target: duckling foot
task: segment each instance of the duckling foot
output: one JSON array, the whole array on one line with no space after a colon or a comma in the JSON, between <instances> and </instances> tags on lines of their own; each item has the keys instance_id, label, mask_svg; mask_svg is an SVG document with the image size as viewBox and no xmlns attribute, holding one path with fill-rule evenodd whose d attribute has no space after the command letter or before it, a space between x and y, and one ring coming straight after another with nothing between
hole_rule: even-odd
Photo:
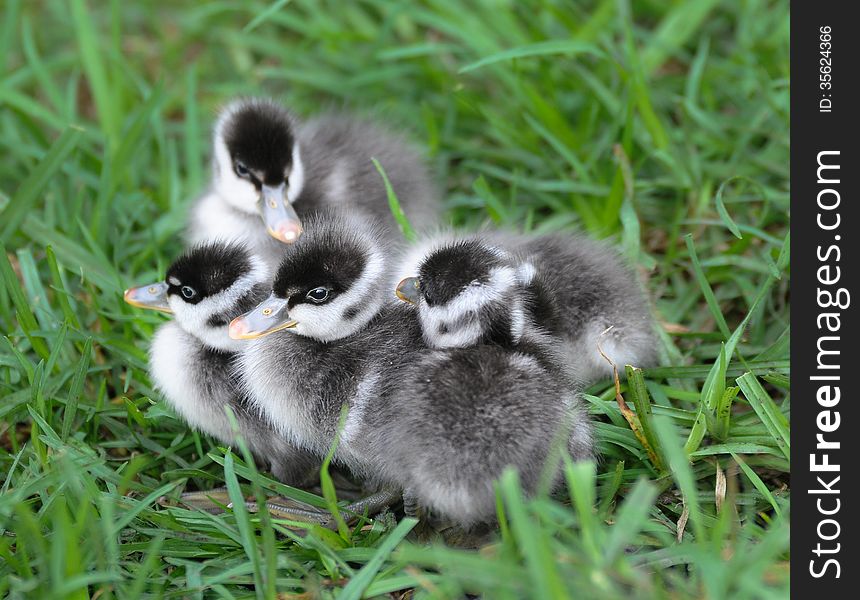
<instances>
[{"instance_id":1,"label":"duckling foot","mask_svg":"<svg viewBox=\"0 0 860 600\"><path fill-rule=\"evenodd\" d=\"M202 490L191 492L186 492L180 495L179 502L187 506L200 509L213 514L224 512L224 508L230 503L229 495L226 487L221 487L208 490ZM163 496L159 498L158 503L163 506L167 506L171 503L169 498Z\"/></svg>"},{"instance_id":2,"label":"duckling foot","mask_svg":"<svg viewBox=\"0 0 860 600\"><path fill-rule=\"evenodd\" d=\"M336 530L336 523L330 512L305 503L278 496L265 501L268 511L276 518L304 523L313 523ZM345 518L351 525L360 518L374 516L401 501L400 491L389 489L384 489L374 493L367 497L353 502L342 509ZM226 486L209 490L187 492L180 495L179 502L187 506L200 509L213 514L220 514L233 507ZM247 500L243 503L250 512L259 512L259 504L252 500ZM166 506L172 502L166 497L158 499L159 504Z\"/></svg>"},{"instance_id":3,"label":"duckling foot","mask_svg":"<svg viewBox=\"0 0 860 600\"><path fill-rule=\"evenodd\" d=\"M380 513L401 501L402 495L400 491L392 489L383 489L365 498L361 499L352 503L343 510L353 519L364 516L372 516Z\"/></svg>"},{"instance_id":4,"label":"duckling foot","mask_svg":"<svg viewBox=\"0 0 860 600\"><path fill-rule=\"evenodd\" d=\"M335 530L337 526L335 520L329 511L288 499L280 497L266 502L266 506L269 512L277 518L305 523L313 523ZM341 512L348 523L352 524L360 518L377 515L392 505L398 503L401 497L397 490L383 489L361 500L354 502L343 508ZM255 512L259 510L258 502L248 501L244 503L250 512Z\"/></svg>"},{"instance_id":5,"label":"duckling foot","mask_svg":"<svg viewBox=\"0 0 860 600\"><path fill-rule=\"evenodd\" d=\"M269 513L276 518L303 523L311 523L329 527L332 520L331 514L327 511L298 502L283 498L277 498L275 501L266 501L266 507ZM259 512L259 504L254 501L245 501L245 505L249 512Z\"/></svg>"},{"instance_id":6,"label":"duckling foot","mask_svg":"<svg viewBox=\"0 0 860 600\"><path fill-rule=\"evenodd\" d=\"M415 494L409 488L403 491L403 508L405 516L415 518L420 520L422 509Z\"/></svg>"},{"instance_id":7,"label":"duckling foot","mask_svg":"<svg viewBox=\"0 0 860 600\"><path fill-rule=\"evenodd\" d=\"M426 543L440 539L437 530L432 526L429 511L421 505L413 490L408 489L403 491L403 508L405 516L418 519L418 523L409 534L409 537L418 542L422 543Z\"/></svg>"}]
</instances>

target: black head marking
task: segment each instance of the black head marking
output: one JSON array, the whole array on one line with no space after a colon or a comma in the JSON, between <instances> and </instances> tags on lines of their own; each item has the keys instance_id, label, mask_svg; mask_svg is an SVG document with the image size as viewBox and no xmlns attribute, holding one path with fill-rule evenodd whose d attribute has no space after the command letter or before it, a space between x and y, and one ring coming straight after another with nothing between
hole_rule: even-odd
<instances>
[{"instance_id":1,"label":"black head marking","mask_svg":"<svg viewBox=\"0 0 860 600\"><path fill-rule=\"evenodd\" d=\"M489 279L491 269L502 264L502 260L498 254L477 240L462 240L435 251L423 261L419 269L419 277L422 293L428 305L444 305L457 296L467 286L475 281L486 283Z\"/></svg>"},{"instance_id":2,"label":"black head marking","mask_svg":"<svg viewBox=\"0 0 860 600\"><path fill-rule=\"evenodd\" d=\"M359 305L352 305L345 310L343 315L346 320L352 320L357 317L360 312L361 308Z\"/></svg>"},{"instance_id":3,"label":"black head marking","mask_svg":"<svg viewBox=\"0 0 860 600\"><path fill-rule=\"evenodd\" d=\"M177 295L189 304L195 304L230 287L243 275L251 270L251 260L247 251L243 246L228 245L216 243L207 243L190 249L174 262L167 271L168 295Z\"/></svg>"},{"instance_id":4,"label":"black head marking","mask_svg":"<svg viewBox=\"0 0 860 600\"><path fill-rule=\"evenodd\" d=\"M261 178L251 175L256 184L279 185L284 182L288 172L292 165L292 152L295 141L290 117L287 111L273 102L263 101L252 101L242 105L231 114L224 126L223 135L229 153L234 162L238 161L252 173L259 173Z\"/></svg>"},{"instance_id":5,"label":"black head marking","mask_svg":"<svg viewBox=\"0 0 860 600\"><path fill-rule=\"evenodd\" d=\"M551 291L551 285L538 275L524 290L524 307L527 313L536 323L540 323L543 328L554 334L560 334L563 327L562 313L556 297Z\"/></svg>"},{"instance_id":6,"label":"black head marking","mask_svg":"<svg viewBox=\"0 0 860 600\"><path fill-rule=\"evenodd\" d=\"M279 297L287 299L289 307L302 303L310 303L307 297L308 292L319 287L329 289L328 302L349 289L352 284L362 275L367 262L366 249L353 238L335 235L319 234L306 234L290 248L280 265L274 283L274 293Z\"/></svg>"},{"instance_id":7,"label":"black head marking","mask_svg":"<svg viewBox=\"0 0 860 600\"><path fill-rule=\"evenodd\" d=\"M206 322L206 326L212 328L222 327L229 325L232 319L228 315L221 313L210 316Z\"/></svg>"},{"instance_id":8,"label":"black head marking","mask_svg":"<svg viewBox=\"0 0 860 600\"><path fill-rule=\"evenodd\" d=\"M239 297L228 310L211 315L206 323L208 327L216 328L229 325L234 318L252 309L269 294L267 286L263 284L256 284L253 288L248 290Z\"/></svg>"}]
</instances>

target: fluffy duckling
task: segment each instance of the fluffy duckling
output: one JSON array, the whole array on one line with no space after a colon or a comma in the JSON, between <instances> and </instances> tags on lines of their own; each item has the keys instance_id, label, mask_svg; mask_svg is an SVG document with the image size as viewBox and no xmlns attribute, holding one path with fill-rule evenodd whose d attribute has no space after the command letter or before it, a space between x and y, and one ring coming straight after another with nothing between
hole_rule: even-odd
<instances>
[{"instance_id":1,"label":"fluffy duckling","mask_svg":"<svg viewBox=\"0 0 860 600\"><path fill-rule=\"evenodd\" d=\"M429 509L433 516L466 528L494 522L497 508L494 484L509 466L517 470L525 493L534 494L546 469L553 469L556 483L560 474L559 452L566 450L576 461L593 458L592 426L574 383L564 376L563 362L552 352L552 339L527 323L528 331L517 332L517 344L481 343L470 346L420 352L398 371L396 380L384 389L372 411L366 411L358 436L369 446L366 454L374 458L374 475L384 481L396 482L404 488L404 504Z\"/></svg>"},{"instance_id":2,"label":"fluffy duckling","mask_svg":"<svg viewBox=\"0 0 860 600\"><path fill-rule=\"evenodd\" d=\"M229 333L236 340L250 340L239 354L239 369L245 392L276 427L296 445L322 456L328 451L336 435L342 404L348 404L351 410L334 459L362 475L364 462L355 456L352 435L364 409L392 368L401 363L404 352L423 346L417 324L408 327L408 312L393 304L386 289L392 273L382 248L384 235L378 227L341 214L327 213L306 218L306 233L288 248L275 276L272 294L255 308L231 322Z\"/></svg>"},{"instance_id":3,"label":"fluffy duckling","mask_svg":"<svg viewBox=\"0 0 860 600\"><path fill-rule=\"evenodd\" d=\"M283 244L294 243L302 232L301 217L314 211L330 208L346 209L386 226L392 241L400 237L389 208L385 186L370 158L376 158L384 168L408 218L418 227L434 225L439 217L440 207L435 188L421 156L413 147L398 136L370 123L339 115L328 115L302 122L275 101L261 99L242 99L229 104L220 114L214 130L214 177L211 191L196 202L191 213L189 236L192 242L237 237L248 242L254 251L276 267L283 250Z\"/></svg>"},{"instance_id":4,"label":"fluffy duckling","mask_svg":"<svg viewBox=\"0 0 860 600\"><path fill-rule=\"evenodd\" d=\"M296 485L308 483L320 461L290 444L254 412L239 389L232 363L240 344L229 337L227 330L231 319L254 306L269 293L267 266L242 245L209 243L192 248L171 265L164 281L126 290L125 301L135 306L172 313L175 318L159 327L150 347L150 371L157 387L176 411L188 424L226 444L235 444L234 433L224 407L230 407L236 417L241 435L254 455L261 463L269 465L274 476L285 483Z\"/></svg>"},{"instance_id":5,"label":"fluffy duckling","mask_svg":"<svg viewBox=\"0 0 860 600\"><path fill-rule=\"evenodd\" d=\"M426 343L433 348L465 347L483 340L509 339L515 342L522 333L524 324L529 321L559 338L569 373L578 382L587 383L611 374L611 366L600 354L598 347L617 365L651 366L656 360L656 343L649 308L634 275L611 248L579 235L563 234L530 236L501 233L487 233L430 241L416 248L401 268L401 274L412 274L397 286L397 297L416 305Z\"/></svg>"},{"instance_id":6,"label":"fluffy duckling","mask_svg":"<svg viewBox=\"0 0 860 600\"><path fill-rule=\"evenodd\" d=\"M465 525L491 520L495 511L493 483L507 465L520 469L527 489L532 490L556 440L570 439L569 449L578 459L591 456L591 431L587 418L551 349L548 337L537 330L519 333L517 345L492 344L444 350L427 349L422 339L420 324L410 307L384 302L390 275L370 228L354 226L339 218L310 220L306 233L287 252L276 274L272 296L230 324L231 337L252 340L240 355L240 373L249 397L294 444L322 456L339 437L334 460L379 485L406 488L411 502L434 509L441 516ZM342 405L349 407L343 429L339 431ZM559 431L565 424L574 428L572 433Z\"/></svg>"}]
</instances>

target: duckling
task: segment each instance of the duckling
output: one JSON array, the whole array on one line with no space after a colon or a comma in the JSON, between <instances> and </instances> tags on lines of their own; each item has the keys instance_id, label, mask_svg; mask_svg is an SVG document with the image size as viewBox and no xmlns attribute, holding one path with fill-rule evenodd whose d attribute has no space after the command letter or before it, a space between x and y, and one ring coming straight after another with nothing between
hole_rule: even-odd
<instances>
[{"instance_id":1,"label":"duckling","mask_svg":"<svg viewBox=\"0 0 860 600\"><path fill-rule=\"evenodd\" d=\"M192 242L237 236L251 244L252 249L275 267L286 244L294 243L302 232L301 216L317 210L332 207L353 212L384 225L391 241L400 237L389 207L385 185L371 160L375 157L384 168L408 218L417 227L433 226L439 218L440 208L436 190L421 155L407 142L377 125L342 115L322 116L303 122L272 100L251 98L234 101L221 111L214 129L214 175L211 191L198 200L192 209L188 236Z\"/></svg>"},{"instance_id":2,"label":"duckling","mask_svg":"<svg viewBox=\"0 0 860 600\"><path fill-rule=\"evenodd\" d=\"M391 275L391 262L384 250L384 234L380 226L344 214L327 211L306 217L305 234L286 251L275 277L272 294L255 308L232 321L228 332L235 340L250 340L239 354L238 364L244 389L250 398L278 429L296 445L321 456L327 453L336 435L342 404L350 405L350 413L334 460L362 475L363 463L351 454L354 423L376 391L386 369L401 362L401 347L422 347L418 326L402 327L409 315L393 302L386 291Z\"/></svg>"},{"instance_id":3,"label":"duckling","mask_svg":"<svg viewBox=\"0 0 860 600\"><path fill-rule=\"evenodd\" d=\"M397 285L398 298L416 305L426 343L433 348L465 347L483 340L510 337L515 341L528 319L559 339L569 374L580 383L589 383L611 374L613 368L600 354L600 349L617 365L652 366L656 361L656 342L649 307L632 273L611 248L580 235L562 234L530 236L496 232L463 236L452 235L417 246L403 263L401 274L412 274Z\"/></svg>"},{"instance_id":4,"label":"duckling","mask_svg":"<svg viewBox=\"0 0 860 600\"><path fill-rule=\"evenodd\" d=\"M367 454L375 459L374 474L383 481L397 481L404 489L404 505L428 510L437 522L453 524L466 529L495 522L496 504L494 485L507 467L517 469L524 492L534 494L546 469L551 469L554 483L559 483L559 452L566 450L574 460L587 460L594 457L592 426L578 393L579 388L565 376L562 360L553 352L553 339L528 322L515 343L485 343L420 352L397 373L396 381L387 386L371 412L367 410L358 436L366 440Z\"/></svg>"},{"instance_id":5,"label":"duckling","mask_svg":"<svg viewBox=\"0 0 860 600\"><path fill-rule=\"evenodd\" d=\"M291 485L302 485L309 482L320 462L317 458L293 446L256 414L240 391L232 362L240 345L226 333L232 318L247 310L268 295L269 271L263 262L241 244L208 243L191 248L170 266L164 281L126 290L124 297L126 302L135 306L171 313L175 318L159 327L150 347L150 371L157 387L180 416L191 426L227 444L235 444L233 429L225 411L228 406L235 415L242 437L259 462L269 465L275 478Z\"/></svg>"},{"instance_id":6,"label":"duckling","mask_svg":"<svg viewBox=\"0 0 860 600\"><path fill-rule=\"evenodd\" d=\"M582 459L591 455L591 435L588 421L552 350L549 338L538 329L527 332L524 320L516 346L496 344L444 350L428 349L423 342L420 323L408 306L385 301L383 293L391 275L372 228L353 226L339 218L308 219L307 232L286 252L275 277L272 296L230 324L231 337L251 340L238 361L243 385L252 401L293 444L321 456L337 441L335 461L380 486L407 489L412 503L431 508L465 526L491 519L495 508L492 484L506 465L520 468L528 490L535 489L541 466L549 459L554 440L565 440L558 428L569 423L576 431L569 435L571 453ZM344 403L349 410L340 430L340 416Z\"/></svg>"}]
</instances>

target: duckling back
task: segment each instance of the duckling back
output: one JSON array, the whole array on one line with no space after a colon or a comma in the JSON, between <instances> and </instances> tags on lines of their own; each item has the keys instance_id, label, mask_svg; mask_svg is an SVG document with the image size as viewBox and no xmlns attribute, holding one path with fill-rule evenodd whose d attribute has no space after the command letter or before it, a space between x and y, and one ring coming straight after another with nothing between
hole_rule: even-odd
<instances>
[{"instance_id":1,"label":"duckling back","mask_svg":"<svg viewBox=\"0 0 860 600\"><path fill-rule=\"evenodd\" d=\"M486 231L468 235L442 234L425 240L406 255L398 269L403 284L411 282L400 296L416 304L428 344L434 347L462 346L478 339L504 338L506 333L518 335L527 317L530 327L551 333L563 351L569 374L581 383L589 383L611 373L611 365L601 356L598 346L618 365L631 364L642 367L652 366L657 360L654 327L648 304L634 273L611 247L578 234L525 235L501 231Z\"/></svg>"},{"instance_id":2,"label":"duckling back","mask_svg":"<svg viewBox=\"0 0 860 600\"><path fill-rule=\"evenodd\" d=\"M525 492L535 493L542 473L548 468L558 476L559 451L567 450L576 460L592 458L592 428L575 388L569 385L551 352L542 348L540 344L509 347L495 344L479 344L463 348L424 351L416 355L385 392L376 411L367 413L366 434L377 464L376 473L400 486L419 504L464 526L493 521L495 513L494 484L508 466L518 470Z\"/></svg>"},{"instance_id":3,"label":"duckling back","mask_svg":"<svg viewBox=\"0 0 860 600\"><path fill-rule=\"evenodd\" d=\"M526 289L530 311L539 324L561 339L567 364L571 366L571 374L580 381L588 383L611 374L611 366L600 354L598 347L621 369L627 364L642 367L653 366L657 361L657 343L650 308L635 274L613 248L578 234L559 233L536 237L523 236L514 247L522 259L535 267L534 277Z\"/></svg>"},{"instance_id":4,"label":"duckling back","mask_svg":"<svg viewBox=\"0 0 860 600\"><path fill-rule=\"evenodd\" d=\"M296 209L306 211L329 207L351 210L386 226L394 239L400 240L398 226L389 207L385 185L371 159L376 159L384 170L407 218L414 227L421 230L436 226L442 218L438 187L434 182L424 158L417 148L402 136L386 129L379 124L341 114L330 114L311 119L298 128L299 143L307 157L305 161L307 193L297 200Z\"/></svg>"}]
</instances>

